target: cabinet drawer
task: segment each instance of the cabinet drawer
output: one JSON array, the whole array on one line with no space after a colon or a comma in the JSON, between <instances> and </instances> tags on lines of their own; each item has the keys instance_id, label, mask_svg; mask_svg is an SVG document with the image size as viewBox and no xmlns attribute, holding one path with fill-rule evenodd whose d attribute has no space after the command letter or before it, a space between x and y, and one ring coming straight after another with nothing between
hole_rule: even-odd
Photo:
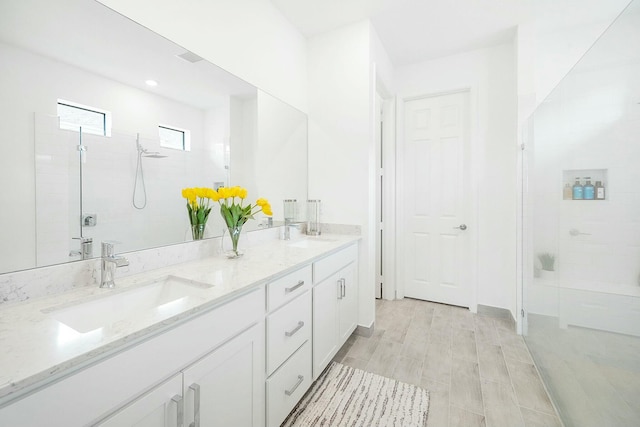
<instances>
[{"instance_id":1,"label":"cabinet drawer","mask_svg":"<svg viewBox=\"0 0 640 427\"><path fill-rule=\"evenodd\" d=\"M313 264L313 278L314 284L319 283L345 266L357 260L358 254L357 243L341 250L318 261Z\"/></svg>"},{"instance_id":2,"label":"cabinet drawer","mask_svg":"<svg viewBox=\"0 0 640 427\"><path fill-rule=\"evenodd\" d=\"M271 311L300 295L310 288L312 281L312 266L308 265L268 284L267 287L267 310Z\"/></svg>"},{"instance_id":3,"label":"cabinet drawer","mask_svg":"<svg viewBox=\"0 0 640 427\"><path fill-rule=\"evenodd\" d=\"M311 355L311 345L308 340L272 377L267 380L267 427L278 427L309 388L312 382Z\"/></svg>"},{"instance_id":4,"label":"cabinet drawer","mask_svg":"<svg viewBox=\"0 0 640 427\"><path fill-rule=\"evenodd\" d=\"M274 371L297 349L306 341L311 339L311 323L312 315L311 292L308 291L271 314L267 318L267 375L269 375Z\"/></svg>"}]
</instances>

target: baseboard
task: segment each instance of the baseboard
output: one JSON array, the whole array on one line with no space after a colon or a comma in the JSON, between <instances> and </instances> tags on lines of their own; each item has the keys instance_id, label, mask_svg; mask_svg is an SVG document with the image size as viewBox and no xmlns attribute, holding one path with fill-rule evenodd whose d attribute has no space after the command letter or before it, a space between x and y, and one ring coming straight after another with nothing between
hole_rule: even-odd
<instances>
[{"instance_id":1,"label":"baseboard","mask_svg":"<svg viewBox=\"0 0 640 427\"><path fill-rule=\"evenodd\" d=\"M370 326L366 327L368 326L357 325L356 330L355 328L354 334L368 338L372 336L374 332L375 326L375 322L372 322Z\"/></svg>"},{"instance_id":2,"label":"baseboard","mask_svg":"<svg viewBox=\"0 0 640 427\"><path fill-rule=\"evenodd\" d=\"M487 306L478 304L477 309L477 314L481 316L487 316L506 319L511 321L515 327L516 322L512 314L508 309L490 306Z\"/></svg>"}]
</instances>

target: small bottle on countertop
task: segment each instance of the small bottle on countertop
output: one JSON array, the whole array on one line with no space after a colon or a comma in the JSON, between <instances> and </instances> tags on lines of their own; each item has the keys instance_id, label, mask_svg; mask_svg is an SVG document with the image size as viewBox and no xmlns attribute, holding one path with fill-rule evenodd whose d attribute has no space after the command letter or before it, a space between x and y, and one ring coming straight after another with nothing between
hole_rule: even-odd
<instances>
[{"instance_id":1,"label":"small bottle on countertop","mask_svg":"<svg viewBox=\"0 0 640 427\"><path fill-rule=\"evenodd\" d=\"M570 184L571 183L566 183L564 188L563 189L563 200L570 200L573 198L572 193L572 188Z\"/></svg>"},{"instance_id":2,"label":"small bottle on countertop","mask_svg":"<svg viewBox=\"0 0 640 427\"><path fill-rule=\"evenodd\" d=\"M594 200L595 198L595 188L591 183L591 178L589 177L585 177L586 183L583 187L583 198L586 200Z\"/></svg>"},{"instance_id":3,"label":"small bottle on countertop","mask_svg":"<svg viewBox=\"0 0 640 427\"><path fill-rule=\"evenodd\" d=\"M583 198L583 187L580 183L580 178L576 176L576 180L575 183L572 188L572 199L575 200L582 200Z\"/></svg>"},{"instance_id":4,"label":"small bottle on countertop","mask_svg":"<svg viewBox=\"0 0 640 427\"><path fill-rule=\"evenodd\" d=\"M596 181L595 190L595 199L598 200L605 200L605 188L602 183L601 181Z\"/></svg>"}]
</instances>

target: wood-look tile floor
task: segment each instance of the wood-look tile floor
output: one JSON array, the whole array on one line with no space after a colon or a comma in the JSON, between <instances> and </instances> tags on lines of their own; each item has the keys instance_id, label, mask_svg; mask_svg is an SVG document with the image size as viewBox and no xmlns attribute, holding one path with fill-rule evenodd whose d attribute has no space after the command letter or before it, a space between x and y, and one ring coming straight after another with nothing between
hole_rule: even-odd
<instances>
[{"instance_id":1,"label":"wood-look tile floor","mask_svg":"<svg viewBox=\"0 0 640 427\"><path fill-rule=\"evenodd\" d=\"M347 365L423 387L430 392L428 427L519 427L560 427L561 425L522 338L515 333L513 324L510 320L473 314L467 309L411 299L392 301L376 300L375 333L369 338L352 335L333 360Z\"/></svg>"}]
</instances>

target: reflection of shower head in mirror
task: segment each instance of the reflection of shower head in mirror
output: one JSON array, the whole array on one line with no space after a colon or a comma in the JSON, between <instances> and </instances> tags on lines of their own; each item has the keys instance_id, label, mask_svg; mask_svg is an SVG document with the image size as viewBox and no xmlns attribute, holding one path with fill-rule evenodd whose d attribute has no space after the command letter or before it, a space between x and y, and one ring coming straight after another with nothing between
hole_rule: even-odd
<instances>
[{"instance_id":1,"label":"reflection of shower head in mirror","mask_svg":"<svg viewBox=\"0 0 640 427\"><path fill-rule=\"evenodd\" d=\"M139 157L152 158L165 158L169 156L163 155L159 152L153 152L149 151L143 147L140 143L140 142L139 132L136 137L136 145Z\"/></svg>"},{"instance_id":2,"label":"reflection of shower head in mirror","mask_svg":"<svg viewBox=\"0 0 640 427\"><path fill-rule=\"evenodd\" d=\"M141 153L142 157L149 158L164 158L168 157L168 156L160 154L159 152L150 152L145 149L143 149Z\"/></svg>"}]
</instances>

